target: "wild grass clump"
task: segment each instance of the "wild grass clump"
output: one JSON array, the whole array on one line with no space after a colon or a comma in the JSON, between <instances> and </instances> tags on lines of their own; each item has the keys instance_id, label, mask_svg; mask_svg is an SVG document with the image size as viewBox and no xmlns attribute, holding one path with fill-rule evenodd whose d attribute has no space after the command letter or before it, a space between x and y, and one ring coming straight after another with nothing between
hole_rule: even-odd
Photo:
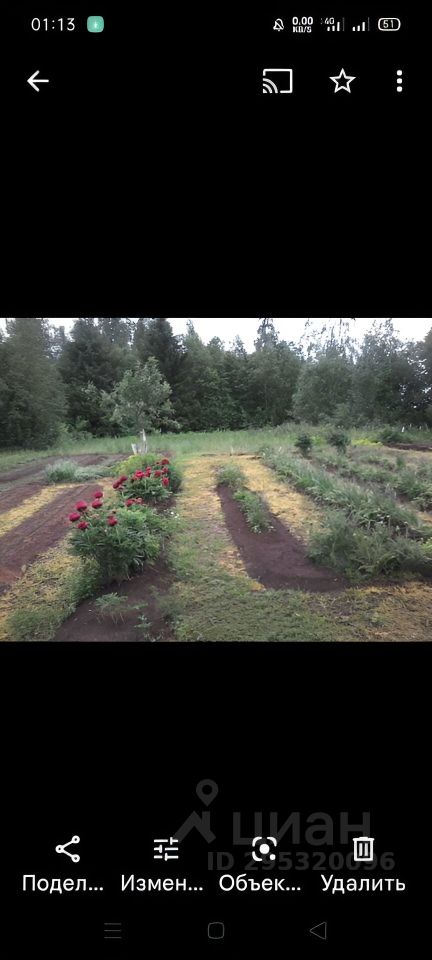
<instances>
[{"instance_id":1,"label":"wild grass clump","mask_svg":"<svg viewBox=\"0 0 432 960\"><path fill-rule=\"evenodd\" d=\"M217 485L228 485L233 491L237 491L245 486L245 476L239 467L233 464L228 464L218 468L216 473Z\"/></svg>"},{"instance_id":2,"label":"wild grass clump","mask_svg":"<svg viewBox=\"0 0 432 960\"><path fill-rule=\"evenodd\" d=\"M79 466L75 462L67 460L60 460L46 467L44 473L44 478L48 484L82 482L88 481L106 476L108 471L106 466L100 465Z\"/></svg>"},{"instance_id":3,"label":"wild grass clump","mask_svg":"<svg viewBox=\"0 0 432 960\"><path fill-rule=\"evenodd\" d=\"M261 533L272 529L272 526L268 511L260 496L256 493L246 489L240 490L234 493L233 498L239 505L246 518L248 524L254 533Z\"/></svg>"},{"instance_id":4,"label":"wild grass clump","mask_svg":"<svg viewBox=\"0 0 432 960\"><path fill-rule=\"evenodd\" d=\"M405 571L430 576L432 572L432 539L422 542L399 536L393 537L385 527L376 527L371 530L359 529L353 522L348 520L337 511L330 511L326 518L326 529L312 534L309 556L317 563L331 566L354 579L363 579Z\"/></svg>"}]
</instances>

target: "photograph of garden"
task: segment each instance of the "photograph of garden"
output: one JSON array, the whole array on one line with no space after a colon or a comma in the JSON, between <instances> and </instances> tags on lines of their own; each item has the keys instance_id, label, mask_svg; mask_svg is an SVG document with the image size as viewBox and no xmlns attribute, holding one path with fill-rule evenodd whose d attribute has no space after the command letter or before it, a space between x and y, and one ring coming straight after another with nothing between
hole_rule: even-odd
<instances>
[{"instance_id":1,"label":"photograph of garden","mask_svg":"<svg viewBox=\"0 0 432 960\"><path fill-rule=\"evenodd\" d=\"M5 318L0 321L0 639L4 641L124 642L262 641L430 641L432 613L432 320L272 318L243 319L91 318Z\"/></svg>"}]
</instances>

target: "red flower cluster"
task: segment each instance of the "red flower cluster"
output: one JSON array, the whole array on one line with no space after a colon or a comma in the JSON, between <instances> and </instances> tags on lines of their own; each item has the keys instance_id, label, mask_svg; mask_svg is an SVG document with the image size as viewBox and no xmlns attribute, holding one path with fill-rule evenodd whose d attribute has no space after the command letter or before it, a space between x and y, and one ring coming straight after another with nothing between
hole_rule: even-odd
<instances>
[{"instance_id":1,"label":"red flower cluster","mask_svg":"<svg viewBox=\"0 0 432 960\"><path fill-rule=\"evenodd\" d=\"M83 530L87 529L89 527L89 523L81 519L81 514L85 513L88 509L88 505L84 500L76 502L75 509L69 516L69 520L72 522L76 522L77 520L81 520L81 522L77 524L78 529ZM94 498L91 505L94 509L98 509L103 505L102 501L104 494L102 490L97 490L94 494Z\"/></svg>"},{"instance_id":2,"label":"red flower cluster","mask_svg":"<svg viewBox=\"0 0 432 960\"><path fill-rule=\"evenodd\" d=\"M108 526L113 527L118 523L117 517L111 516L109 518L108 516L107 522Z\"/></svg>"}]
</instances>

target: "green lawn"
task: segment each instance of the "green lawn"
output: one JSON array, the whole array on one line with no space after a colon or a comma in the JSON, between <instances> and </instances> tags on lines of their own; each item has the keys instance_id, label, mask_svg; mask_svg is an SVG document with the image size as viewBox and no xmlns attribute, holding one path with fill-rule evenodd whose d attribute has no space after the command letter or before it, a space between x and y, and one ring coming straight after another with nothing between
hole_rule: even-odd
<instances>
[{"instance_id":1,"label":"green lawn","mask_svg":"<svg viewBox=\"0 0 432 960\"><path fill-rule=\"evenodd\" d=\"M155 434L149 436L149 452L169 451L178 458L188 457L194 455L255 453L267 446L292 446L299 434L306 432L312 436L314 445L323 446L329 429L327 425L314 426L306 423L292 424L257 429L235 430L220 430L208 432L198 432ZM137 440L136 436L125 437L87 438L82 440L64 439L55 446L43 450L29 449L0 451L0 471L10 469L22 463L53 456L61 458L77 454L131 454L131 444ZM377 443L380 429L373 427L348 429L352 444L357 445ZM404 432L404 438L409 441L431 442L431 431L420 431L414 430Z\"/></svg>"},{"instance_id":2,"label":"green lawn","mask_svg":"<svg viewBox=\"0 0 432 960\"><path fill-rule=\"evenodd\" d=\"M178 458L202 454L224 454L255 453L265 446L280 444L292 444L299 433L308 430L312 435L316 443L323 443L327 427L316 427L306 424L291 424L281 426L242 430L224 430L208 432L199 432L155 434L149 436L149 452L169 451ZM0 451L0 471L12 468L22 463L53 456L61 458L77 454L127 454L131 453L131 443L138 441L136 436L88 438L81 440L64 439L56 445L42 450L34 449L8 450ZM352 430L351 435L354 443L362 439L366 441L375 439L376 431L368 431Z\"/></svg>"}]
</instances>

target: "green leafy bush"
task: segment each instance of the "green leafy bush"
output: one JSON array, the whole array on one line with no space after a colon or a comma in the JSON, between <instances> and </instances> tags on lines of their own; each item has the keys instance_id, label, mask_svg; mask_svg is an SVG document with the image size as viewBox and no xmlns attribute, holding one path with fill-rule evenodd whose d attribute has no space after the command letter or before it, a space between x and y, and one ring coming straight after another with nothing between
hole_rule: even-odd
<instances>
[{"instance_id":1,"label":"green leafy bush","mask_svg":"<svg viewBox=\"0 0 432 960\"><path fill-rule=\"evenodd\" d=\"M254 533L260 533L272 529L272 525L266 507L258 494L245 489L238 491L233 495L233 499L238 502L242 511L245 515L248 524Z\"/></svg>"},{"instance_id":2,"label":"green leafy bush","mask_svg":"<svg viewBox=\"0 0 432 960\"><path fill-rule=\"evenodd\" d=\"M170 530L169 518L159 515L153 510L147 507L131 510L124 506L112 511L102 503L99 508L88 508L80 512L80 521L72 520L76 525L71 538L71 548L74 553L85 559L94 559L98 564L103 582L119 581L142 569L146 563L153 563L160 553L164 537Z\"/></svg>"},{"instance_id":3,"label":"green leafy bush","mask_svg":"<svg viewBox=\"0 0 432 960\"><path fill-rule=\"evenodd\" d=\"M113 474L131 474L138 470L145 470L150 466L154 466L160 457L154 453L149 453L145 454L140 454L132 455L114 466L113 470Z\"/></svg>"},{"instance_id":4,"label":"green leafy bush","mask_svg":"<svg viewBox=\"0 0 432 960\"><path fill-rule=\"evenodd\" d=\"M142 469L136 469L133 474L121 473L113 484L113 488L117 490L127 504L156 501L166 499L180 488L182 481L181 472L171 464L168 458L163 458Z\"/></svg>"},{"instance_id":5,"label":"green leafy bush","mask_svg":"<svg viewBox=\"0 0 432 960\"><path fill-rule=\"evenodd\" d=\"M411 438L404 432L396 428L392 427L385 427L380 431L379 436L379 440L384 443L391 443L412 442L412 438Z\"/></svg>"},{"instance_id":6,"label":"green leafy bush","mask_svg":"<svg viewBox=\"0 0 432 960\"><path fill-rule=\"evenodd\" d=\"M345 454L347 448L350 443L350 439L348 435L343 432L338 430L335 430L330 432L328 436L328 443L335 448Z\"/></svg>"},{"instance_id":7,"label":"green leafy bush","mask_svg":"<svg viewBox=\"0 0 432 960\"><path fill-rule=\"evenodd\" d=\"M304 456L308 455L313 445L312 437L307 433L303 433L298 436L294 444L296 448L300 450L301 454Z\"/></svg>"}]
</instances>

